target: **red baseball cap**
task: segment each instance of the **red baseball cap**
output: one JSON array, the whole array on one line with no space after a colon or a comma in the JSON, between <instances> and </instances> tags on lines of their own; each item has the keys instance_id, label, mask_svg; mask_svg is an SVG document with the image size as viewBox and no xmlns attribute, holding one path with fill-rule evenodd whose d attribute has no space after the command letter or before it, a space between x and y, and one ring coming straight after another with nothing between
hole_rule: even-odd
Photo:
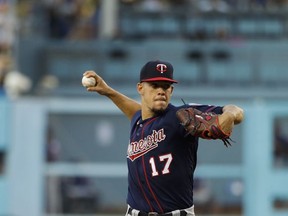
<instances>
[{"instance_id":1,"label":"red baseball cap","mask_svg":"<svg viewBox=\"0 0 288 216\"><path fill-rule=\"evenodd\" d=\"M157 60L155 61L150 61L145 64L142 68L140 74L140 82L145 82L162 81L166 81L174 83L178 83L178 81L174 80L173 77L173 72L174 70L172 65L168 62Z\"/></svg>"}]
</instances>

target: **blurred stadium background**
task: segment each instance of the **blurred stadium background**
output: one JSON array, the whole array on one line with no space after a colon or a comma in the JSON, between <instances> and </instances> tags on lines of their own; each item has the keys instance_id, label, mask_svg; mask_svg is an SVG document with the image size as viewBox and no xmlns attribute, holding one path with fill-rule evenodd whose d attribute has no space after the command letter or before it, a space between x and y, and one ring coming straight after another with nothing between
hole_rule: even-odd
<instances>
[{"instance_id":1,"label":"blurred stadium background","mask_svg":"<svg viewBox=\"0 0 288 216\"><path fill-rule=\"evenodd\" d=\"M235 129L231 139L236 140L232 148L227 149L218 141L201 141L199 152L199 165L195 174L195 206L197 216L211 215L216 216L288 216L288 57L288 0L283 0L0 0L0 216L59 216L124 215L126 208L126 149L128 141L129 123L110 101L93 93L88 93L81 85L82 73L87 70L95 70L113 87L133 98L138 99L135 89L140 68L147 60L160 59L170 61L175 67L175 79L180 81L175 90L173 100L174 104L181 104L183 99L187 102L218 104L234 103L244 108L246 115L244 123Z\"/></svg>"}]
</instances>

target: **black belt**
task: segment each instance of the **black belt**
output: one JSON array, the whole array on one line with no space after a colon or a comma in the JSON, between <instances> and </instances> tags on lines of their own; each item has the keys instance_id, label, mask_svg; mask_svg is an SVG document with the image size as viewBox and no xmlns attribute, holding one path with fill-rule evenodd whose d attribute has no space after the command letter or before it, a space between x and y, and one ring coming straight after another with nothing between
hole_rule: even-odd
<instances>
[{"instance_id":1,"label":"black belt","mask_svg":"<svg viewBox=\"0 0 288 216\"><path fill-rule=\"evenodd\" d=\"M150 212L148 213L140 211L138 214L138 216L173 216L172 212L160 214L156 212ZM180 210L180 216L186 216L187 214L188 213L184 210ZM128 214L132 216L132 211L133 209L129 207L128 210Z\"/></svg>"}]
</instances>

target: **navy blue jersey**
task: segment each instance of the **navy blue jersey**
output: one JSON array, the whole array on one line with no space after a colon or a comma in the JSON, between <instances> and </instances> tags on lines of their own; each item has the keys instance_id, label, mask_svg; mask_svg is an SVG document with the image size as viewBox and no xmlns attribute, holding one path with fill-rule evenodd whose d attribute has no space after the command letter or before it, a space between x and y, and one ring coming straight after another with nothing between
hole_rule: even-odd
<instances>
[{"instance_id":1,"label":"navy blue jersey","mask_svg":"<svg viewBox=\"0 0 288 216\"><path fill-rule=\"evenodd\" d=\"M183 126L179 122L176 116L176 111L181 108L188 106L194 107L203 112L212 112L218 114L222 114L222 107L206 105L192 105L174 106L170 103L167 108L161 115L150 118L143 121L141 117L141 111L138 111L133 117L131 123L130 141L127 153L127 160L129 173L128 176L128 191L127 202L132 208L146 212L153 212L164 213L179 209L184 209L193 206L193 174L196 167L197 161L198 138L191 135L185 136L186 132Z\"/></svg>"}]
</instances>

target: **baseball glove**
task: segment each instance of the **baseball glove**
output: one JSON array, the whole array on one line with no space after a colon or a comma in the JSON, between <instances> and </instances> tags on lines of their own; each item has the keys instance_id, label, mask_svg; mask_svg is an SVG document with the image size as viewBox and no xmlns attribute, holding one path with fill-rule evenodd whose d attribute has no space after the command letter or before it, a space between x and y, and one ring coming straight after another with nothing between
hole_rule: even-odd
<instances>
[{"instance_id":1,"label":"baseball glove","mask_svg":"<svg viewBox=\"0 0 288 216\"><path fill-rule=\"evenodd\" d=\"M218 115L211 113L206 113L190 107L191 108L183 108L179 109L176 113L177 117L180 121L180 123L185 129L187 131L187 135L189 134L206 139L221 139L226 147L231 146L230 140L230 134L226 134L221 128L219 124Z\"/></svg>"}]
</instances>

